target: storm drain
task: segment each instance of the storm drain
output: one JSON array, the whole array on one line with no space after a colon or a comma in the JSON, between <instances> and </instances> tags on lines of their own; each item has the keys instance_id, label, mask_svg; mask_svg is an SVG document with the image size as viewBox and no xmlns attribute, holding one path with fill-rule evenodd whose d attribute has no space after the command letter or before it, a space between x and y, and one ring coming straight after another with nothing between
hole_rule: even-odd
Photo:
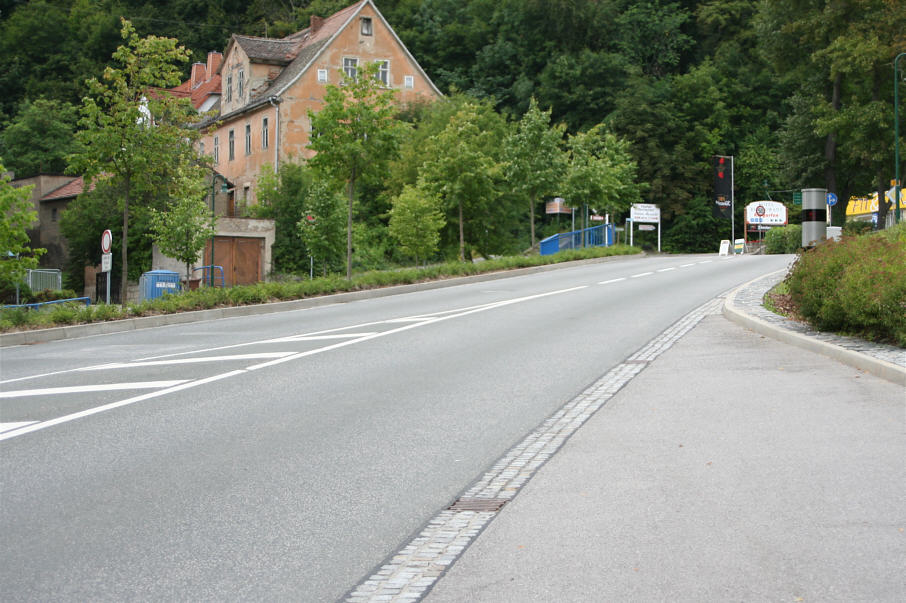
<instances>
[{"instance_id":1,"label":"storm drain","mask_svg":"<svg viewBox=\"0 0 906 603\"><path fill-rule=\"evenodd\" d=\"M722 295L702 305L683 317L556 412L502 457L457 500L430 520L420 533L344 597L347 603L420 601L502 508L583 423L658 356L699 323L705 316L719 314L724 300Z\"/></svg>"},{"instance_id":2,"label":"storm drain","mask_svg":"<svg viewBox=\"0 0 906 603\"><path fill-rule=\"evenodd\" d=\"M453 511L495 512L501 509L508 501L508 499L494 498L485 498L461 497L446 509Z\"/></svg>"}]
</instances>

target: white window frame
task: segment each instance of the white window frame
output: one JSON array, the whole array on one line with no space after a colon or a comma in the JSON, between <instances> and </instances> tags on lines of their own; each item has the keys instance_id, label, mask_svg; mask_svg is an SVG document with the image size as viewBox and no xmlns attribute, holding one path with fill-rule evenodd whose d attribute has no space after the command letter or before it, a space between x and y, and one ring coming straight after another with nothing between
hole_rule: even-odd
<instances>
[{"instance_id":1,"label":"white window frame","mask_svg":"<svg viewBox=\"0 0 906 603\"><path fill-rule=\"evenodd\" d=\"M412 75L408 75L404 76L404 88L409 89L413 89L414 87L414 76Z\"/></svg>"},{"instance_id":2,"label":"white window frame","mask_svg":"<svg viewBox=\"0 0 906 603\"><path fill-rule=\"evenodd\" d=\"M269 131L268 133L269 122L268 117L263 117L262 122L262 149L264 150L268 149L269 143Z\"/></svg>"},{"instance_id":3,"label":"white window frame","mask_svg":"<svg viewBox=\"0 0 906 603\"><path fill-rule=\"evenodd\" d=\"M360 29L361 35L366 36L373 36L373 19L370 17L360 17Z\"/></svg>"},{"instance_id":4,"label":"white window frame","mask_svg":"<svg viewBox=\"0 0 906 603\"><path fill-rule=\"evenodd\" d=\"M245 124L245 151L246 155L250 155L252 152L252 143L251 128L251 124Z\"/></svg>"},{"instance_id":5,"label":"white window frame","mask_svg":"<svg viewBox=\"0 0 906 603\"><path fill-rule=\"evenodd\" d=\"M235 158L235 138L234 129L229 129L228 139L229 157L229 161L233 161Z\"/></svg>"},{"instance_id":6,"label":"white window frame","mask_svg":"<svg viewBox=\"0 0 906 603\"><path fill-rule=\"evenodd\" d=\"M381 82L384 87L390 87L390 60L378 60L379 66L378 70L376 74L376 78Z\"/></svg>"},{"instance_id":7,"label":"white window frame","mask_svg":"<svg viewBox=\"0 0 906 603\"><path fill-rule=\"evenodd\" d=\"M343 71L345 76L357 82L357 78L359 59L355 57L343 57Z\"/></svg>"},{"instance_id":8,"label":"white window frame","mask_svg":"<svg viewBox=\"0 0 906 603\"><path fill-rule=\"evenodd\" d=\"M317 81L320 83L328 83L328 69L317 69Z\"/></svg>"},{"instance_id":9,"label":"white window frame","mask_svg":"<svg viewBox=\"0 0 906 603\"><path fill-rule=\"evenodd\" d=\"M237 93L238 100L242 101L244 92L244 70L240 69L238 72Z\"/></svg>"},{"instance_id":10,"label":"white window frame","mask_svg":"<svg viewBox=\"0 0 906 603\"><path fill-rule=\"evenodd\" d=\"M213 140L213 161L215 165L219 164L219 137L214 135Z\"/></svg>"},{"instance_id":11,"label":"white window frame","mask_svg":"<svg viewBox=\"0 0 906 603\"><path fill-rule=\"evenodd\" d=\"M232 74L228 74L227 78L226 89L226 101L231 103L232 99Z\"/></svg>"}]
</instances>

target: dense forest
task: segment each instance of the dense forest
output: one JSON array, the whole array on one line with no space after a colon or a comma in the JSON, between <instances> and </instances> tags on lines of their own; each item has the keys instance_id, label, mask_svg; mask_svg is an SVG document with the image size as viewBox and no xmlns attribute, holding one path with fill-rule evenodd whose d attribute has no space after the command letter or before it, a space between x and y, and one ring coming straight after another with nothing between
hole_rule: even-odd
<instances>
[{"instance_id":1,"label":"dense forest","mask_svg":"<svg viewBox=\"0 0 906 603\"><path fill-rule=\"evenodd\" d=\"M897 0L376 0L376 5L440 89L447 95L471 97L491 106L503 120L514 124L526 113L533 98L554 124L563 124L564 138L600 125L624 142L636 165L642 200L660 204L666 224L668 249L698 251L727 236L728 225L711 217L711 156L734 155L738 225L745 202L769 198L792 204L793 189L824 186L844 200L853 195L887 190L894 175L894 57L906 49L906 5ZM201 62L210 50L223 50L231 33L279 37L306 27L312 14L326 16L349 4L351 0L176 0L153 2L122 0L0 0L0 155L17 176L63 171L77 121L75 115L87 78L99 76L119 43L120 17L130 19L138 33L175 37ZM380 197L383 184L373 184L361 193ZM906 113L903 89L899 114Z\"/></svg>"}]
</instances>

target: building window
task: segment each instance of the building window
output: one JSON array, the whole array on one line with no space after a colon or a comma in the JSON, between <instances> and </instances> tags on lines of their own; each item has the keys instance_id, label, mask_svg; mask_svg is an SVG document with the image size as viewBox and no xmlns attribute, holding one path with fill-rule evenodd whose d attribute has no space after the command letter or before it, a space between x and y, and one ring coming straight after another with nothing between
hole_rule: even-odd
<instances>
[{"instance_id":1,"label":"building window","mask_svg":"<svg viewBox=\"0 0 906 603\"><path fill-rule=\"evenodd\" d=\"M328 83L328 69L317 69L317 81L320 83Z\"/></svg>"},{"instance_id":2,"label":"building window","mask_svg":"<svg viewBox=\"0 0 906 603\"><path fill-rule=\"evenodd\" d=\"M231 103L232 99L232 74L227 75L226 94L226 101Z\"/></svg>"},{"instance_id":3,"label":"building window","mask_svg":"<svg viewBox=\"0 0 906 603\"><path fill-rule=\"evenodd\" d=\"M199 154L202 156L204 156L205 152L205 145L203 141L202 140L199 144Z\"/></svg>"},{"instance_id":4,"label":"building window","mask_svg":"<svg viewBox=\"0 0 906 603\"><path fill-rule=\"evenodd\" d=\"M57 221L57 208L52 208L52 221L55 222Z\"/></svg>"},{"instance_id":5,"label":"building window","mask_svg":"<svg viewBox=\"0 0 906 603\"><path fill-rule=\"evenodd\" d=\"M246 155L250 155L252 151L251 134L251 125L247 124L245 127L245 151Z\"/></svg>"},{"instance_id":6,"label":"building window","mask_svg":"<svg viewBox=\"0 0 906 603\"><path fill-rule=\"evenodd\" d=\"M262 149L267 149L269 141L268 122L268 118L264 117L262 121Z\"/></svg>"},{"instance_id":7,"label":"building window","mask_svg":"<svg viewBox=\"0 0 906 603\"><path fill-rule=\"evenodd\" d=\"M229 160L231 161L235 159L235 143L234 130L230 129L228 136L228 148Z\"/></svg>"},{"instance_id":8,"label":"building window","mask_svg":"<svg viewBox=\"0 0 906 603\"><path fill-rule=\"evenodd\" d=\"M358 58L343 58L343 69L345 76L355 81L357 77L357 72Z\"/></svg>"},{"instance_id":9,"label":"building window","mask_svg":"<svg viewBox=\"0 0 906 603\"><path fill-rule=\"evenodd\" d=\"M414 76L410 75L406 75L405 77L404 75L404 86L406 89L410 89L414 88Z\"/></svg>"},{"instance_id":10,"label":"building window","mask_svg":"<svg viewBox=\"0 0 906 603\"><path fill-rule=\"evenodd\" d=\"M365 36L369 36L373 35L373 31L372 20L370 17L361 17L361 34Z\"/></svg>"},{"instance_id":11,"label":"building window","mask_svg":"<svg viewBox=\"0 0 906 603\"><path fill-rule=\"evenodd\" d=\"M215 136L213 139L213 160L215 165L219 163L219 137Z\"/></svg>"},{"instance_id":12,"label":"building window","mask_svg":"<svg viewBox=\"0 0 906 603\"><path fill-rule=\"evenodd\" d=\"M243 98L244 88L244 70L239 70L238 75L237 91L238 99L240 102Z\"/></svg>"},{"instance_id":13,"label":"building window","mask_svg":"<svg viewBox=\"0 0 906 603\"><path fill-rule=\"evenodd\" d=\"M381 61L378 61L379 65L377 75L376 73L376 78L382 83L384 87L389 87L390 78L389 75L390 68L389 67L389 61L385 60Z\"/></svg>"}]
</instances>

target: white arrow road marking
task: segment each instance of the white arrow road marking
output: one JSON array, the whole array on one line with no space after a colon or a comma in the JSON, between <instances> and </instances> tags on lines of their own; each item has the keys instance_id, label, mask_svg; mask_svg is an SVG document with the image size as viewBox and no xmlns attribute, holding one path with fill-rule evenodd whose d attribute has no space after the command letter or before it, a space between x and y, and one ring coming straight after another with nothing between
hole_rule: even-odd
<instances>
[{"instance_id":1,"label":"white arrow road marking","mask_svg":"<svg viewBox=\"0 0 906 603\"><path fill-rule=\"evenodd\" d=\"M30 396L66 394L137 389L145 389L166 388L176 386L184 383L188 380L172 380L168 381L135 382L127 383L102 384L22 390L0 392L0 398L10 398Z\"/></svg>"}]
</instances>

